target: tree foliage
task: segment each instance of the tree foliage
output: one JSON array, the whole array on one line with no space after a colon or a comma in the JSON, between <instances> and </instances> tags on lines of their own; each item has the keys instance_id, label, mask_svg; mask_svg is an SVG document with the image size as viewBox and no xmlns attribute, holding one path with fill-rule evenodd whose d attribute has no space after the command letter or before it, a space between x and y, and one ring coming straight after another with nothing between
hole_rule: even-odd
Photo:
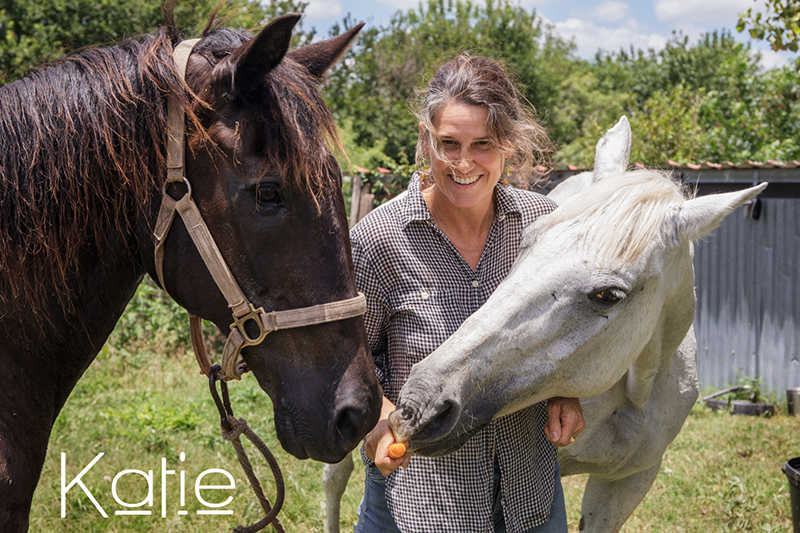
<instances>
[{"instance_id":1,"label":"tree foliage","mask_svg":"<svg viewBox=\"0 0 800 533\"><path fill-rule=\"evenodd\" d=\"M57 59L71 52L92 45L111 44L139 34L155 32L163 23L161 0L0 0L0 79L5 84L22 77L28 69ZM223 0L221 14L231 24L250 29L259 27L275 16L290 12L302 12L308 3L300 0L279 0L264 4L250 0ZM197 36L220 0L180 0L174 10L176 21L188 36ZM296 32L295 44L310 41L314 34Z\"/></svg>"},{"instance_id":2,"label":"tree foliage","mask_svg":"<svg viewBox=\"0 0 800 533\"><path fill-rule=\"evenodd\" d=\"M407 173L412 162L418 127L409 103L416 90L423 88L438 66L465 50L499 59L517 75L522 90L560 148L555 163L592 166L596 141L624 114L628 116L634 129L633 159L650 166L665 166L667 160L686 161L800 160L800 74L787 66L764 72L759 59L747 44L736 42L729 31L710 32L694 43L680 33L674 34L663 49L600 52L589 62L576 56L574 45L559 37L543 19L514 0L424 0L414 9L397 12L385 26L367 25L345 59L332 69L323 88L350 154L350 164L373 169L379 166ZM140 33L153 33L162 23L161 0L0 0L0 74L3 82L13 81L34 67L85 46L110 44ZM307 3L301 0L224 0L221 15L231 25L254 30L279 14L304 11ZM198 35L219 0L178 0L174 16L188 38ZM752 36L769 36L771 23L795 35L798 0L765 0L773 15L751 18L764 26ZM349 15L328 31L334 36L358 22ZM295 31L294 47L312 41L315 31ZM790 36L785 32L771 41L789 49Z\"/></svg>"},{"instance_id":3,"label":"tree foliage","mask_svg":"<svg viewBox=\"0 0 800 533\"><path fill-rule=\"evenodd\" d=\"M800 80L796 72L786 67L766 72L760 67L758 55L753 54L749 46L735 41L728 31L708 33L695 43L690 43L687 37L677 33L660 51L624 51L614 54L598 54L591 68L596 76L599 94L627 96L625 113L629 115L634 133L632 158L647 165L664 166L668 159L680 162L712 161L781 160L800 158L797 140L797 129L800 122ZM560 156L575 156L580 166L591 162L592 139L597 139L616 119L608 116L594 131L587 131L563 148Z\"/></svg>"},{"instance_id":4,"label":"tree foliage","mask_svg":"<svg viewBox=\"0 0 800 533\"><path fill-rule=\"evenodd\" d=\"M737 29L740 33L750 26L749 33L752 38L758 40L767 40L775 51L786 50L797 52L800 46L800 0L766 0L767 13L756 12L754 15L752 8L739 15Z\"/></svg>"}]
</instances>

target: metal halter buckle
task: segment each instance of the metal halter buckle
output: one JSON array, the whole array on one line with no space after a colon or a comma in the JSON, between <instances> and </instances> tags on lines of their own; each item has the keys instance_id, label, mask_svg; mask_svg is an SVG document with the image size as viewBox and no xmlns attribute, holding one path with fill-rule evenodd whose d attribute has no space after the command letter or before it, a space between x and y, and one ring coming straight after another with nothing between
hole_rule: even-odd
<instances>
[{"instance_id":1,"label":"metal halter buckle","mask_svg":"<svg viewBox=\"0 0 800 533\"><path fill-rule=\"evenodd\" d=\"M252 303L248 303L250 310L248 313L242 316L233 315L234 321L230 326L231 331L237 330L244 341L241 347L256 345L260 344L264 339L272 330L265 330L261 317L266 314L262 306L256 309ZM258 336L254 338L248 335L244 324L251 320L257 324L259 332Z\"/></svg>"}]
</instances>

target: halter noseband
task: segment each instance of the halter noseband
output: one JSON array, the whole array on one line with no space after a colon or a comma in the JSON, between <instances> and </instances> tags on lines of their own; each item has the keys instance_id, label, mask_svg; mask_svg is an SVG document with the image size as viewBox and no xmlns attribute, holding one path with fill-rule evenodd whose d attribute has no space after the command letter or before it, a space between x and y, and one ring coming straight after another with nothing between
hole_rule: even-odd
<instances>
[{"instance_id":1,"label":"halter noseband","mask_svg":"<svg viewBox=\"0 0 800 533\"><path fill-rule=\"evenodd\" d=\"M225 298L232 312L233 320L223 351L221 365L224 380L241 379L241 374L247 371L246 363L238 360L242 348L260 344L271 331L319 324L357 317L366 312L366 298L361 292L354 298L292 310L265 312L262 307L256 308L244 295L225 262L192 197L191 185L185 174L185 111L175 98L169 98L168 103L167 177L163 187L162 202L154 230L156 273L162 288L166 291L163 272L164 245L176 213L180 215L184 224L215 282ZM211 363L205 349L201 318L191 315L192 342L196 357L203 373L209 375ZM174 51L174 59L180 74L184 79L189 56L198 39L182 41ZM170 183L184 183L187 192L177 201L166 192ZM250 336L244 326L249 322L258 327L258 335Z\"/></svg>"}]
</instances>

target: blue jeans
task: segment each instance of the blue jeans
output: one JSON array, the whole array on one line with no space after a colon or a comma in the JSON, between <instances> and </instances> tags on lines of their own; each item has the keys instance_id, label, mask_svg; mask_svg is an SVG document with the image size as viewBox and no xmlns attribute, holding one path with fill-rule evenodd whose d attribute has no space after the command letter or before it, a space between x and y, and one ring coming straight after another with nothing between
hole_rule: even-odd
<instances>
[{"instance_id":1,"label":"blue jeans","mask_svg":"<svg viewBox=\"0 0 800 533\"><path fill-rule=\"evenodd\" d=\"M358 509L358 521L354 528L354 533L400 533L386 503L385 494L385 478L376 467L366 467L366 474L364 495ZM554 496L548 522L530 530L524 533L566 533L568 529L565 504L559 466L556 462L555 469L555 482ZM501 500L501 495L499 489L499 465L495 462L495 491L497 495L493 509L494 533L506 533Z\"/></svg>"}]
</instances>

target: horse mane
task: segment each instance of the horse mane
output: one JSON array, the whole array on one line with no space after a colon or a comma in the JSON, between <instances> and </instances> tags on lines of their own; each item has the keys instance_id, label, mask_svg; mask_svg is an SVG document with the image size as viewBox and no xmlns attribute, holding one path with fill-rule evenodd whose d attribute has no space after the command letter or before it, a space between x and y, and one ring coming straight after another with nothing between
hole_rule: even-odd
<instances>
[{"instance_id":1,"label":"horse mane","mask_svg":"<svg viewBox=\"0 0 800 533\"><path fill-rule=\"evenodd\" d=\"M165 95L183 95L185 85L176 74L171 57L176 34L169 28L160 30L157 35L136 37L113 47L89 49L0 89L0 270L5 273L0 283L0 304L25 303L35 315L50 305L49 299L56 295L62 308L70 311L75 292L88 272L80 272L80 256L90 250L103 262L112 254L120 254L120 241L129 236L139 213L146 208L164 178L165 155L164 150L167 127Z\"/></svg>"},{"instance_id":2,"label":"horse mane","mask_svg":"<svg viewBox=\"0 0 800 533\"><path fill-rule=\"evenodd\" d=\"M556 211L544 218L540 229L550 228L562 223L568 223L579 230L572 233L575 245L581 242L591 246L600 263L609 267L627 267L642 259L654 242L662 243L661 231L665 220L673 213L676 206L689 198L690 194L671 174L649 169L643 169L605 178L593 184L584 191L569 198Z\"/></svg>"}]
</instances>

